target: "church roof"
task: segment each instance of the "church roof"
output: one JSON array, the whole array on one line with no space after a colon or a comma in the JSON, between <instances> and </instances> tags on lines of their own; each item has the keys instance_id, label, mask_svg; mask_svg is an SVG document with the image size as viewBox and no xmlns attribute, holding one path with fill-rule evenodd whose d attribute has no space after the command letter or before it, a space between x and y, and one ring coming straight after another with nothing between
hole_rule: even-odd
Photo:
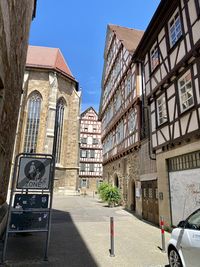
<instances>
[{"instance_id":1,"label":"church roof","mask_svg":"<svg viewBox=\"0 0 200 267\"><path fill-rule=\"evenodd\" d=\"M26 62L26 66L29 67L34 67L52 69L59 71L65 75L70 76L74 79L74 78L59 48L55 48L36 46L29 46L28 49Z\"/></svg>"},{"instance_id":2,"label":"church roof","mask_svg":"<svg viewBox=\"0 0 200 267\"><path fill-rule=\"evenodd\" d=\"M110 30L114 32L119 40L123 43L124 47L130 52L133 53L136 49L144 33L144 31L140 30L133 29L120 26L116 25L109 24L108 26Z\"/></svg>"}]
</instances>

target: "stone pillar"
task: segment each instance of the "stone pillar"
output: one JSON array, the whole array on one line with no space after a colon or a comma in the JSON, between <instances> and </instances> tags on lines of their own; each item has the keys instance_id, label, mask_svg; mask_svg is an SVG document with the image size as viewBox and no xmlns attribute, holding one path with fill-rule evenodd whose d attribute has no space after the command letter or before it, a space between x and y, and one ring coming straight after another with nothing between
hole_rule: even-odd
<instances>
[{"instance_id":1,"label":"stone pillar","mask_svg":"<svg viewBox=\"0 0 200 267\"><path fill-rule=\"evenodd\" d=\"M46 132L45 149L45 153L52 154L53 147L54 133L55 117L56 111L57 95L58 89L58 85L57 76L55 72L54 73L50 72L49 75L49 82L50 86L48 104L48 110L47 119Z\"/></svg>"}]
</instances>

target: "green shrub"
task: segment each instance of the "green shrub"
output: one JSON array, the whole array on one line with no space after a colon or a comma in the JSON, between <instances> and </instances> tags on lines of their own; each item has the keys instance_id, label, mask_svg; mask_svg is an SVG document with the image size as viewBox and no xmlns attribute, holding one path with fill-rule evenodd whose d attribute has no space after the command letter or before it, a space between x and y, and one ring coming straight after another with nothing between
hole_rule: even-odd
<instances>
[{"instance_id":1,"label":"green shrub","mask_svg":"<svg viewBox=\"0 0 200 267\"><path fill-rule=\"evenodd\" d=\"M110 185L105 189L104 195L104 199L108 204L108 205L112 207L119 204L121 200L121 195L120 191L117 187Z\"/></svg>"},{"instance_id":2,"label":"green shrub","mask_svg":"<svg viewBox=\"0 0 200 267\"><path fill-rule=\"evenodd\" d=\"M98 188L98 192L102 201L103 201L107 202L109 206L114 206L119 204L121 200L121 195L120 190L116 187L111 185L106 182L103 182Z\"/></svg>"},{"instance_id":3,"label":"green shrub","mask_svg":"<svg viewBox=\"0 0 200 267\"><path fill-rule=\"evenodd\" d=\"M104 194L107 187L108 189L109 185L107 182L104 182L102 183L98 186L98 192L100 196L100 197L103 201L107 201L104 199Z\"/></svg>"}]
</instances>

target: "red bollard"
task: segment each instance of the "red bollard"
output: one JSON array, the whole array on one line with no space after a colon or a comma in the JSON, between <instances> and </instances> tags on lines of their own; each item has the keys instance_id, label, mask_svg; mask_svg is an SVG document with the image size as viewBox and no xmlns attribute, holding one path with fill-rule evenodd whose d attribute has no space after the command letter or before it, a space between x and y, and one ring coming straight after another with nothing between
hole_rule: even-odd
<instances>
[{"instance_id":1,"label":"red bollard","mask_svg":"<svg viewBox=\"0 0 200 267\"><path fill-rule=\"evenodd\" d=\"M161 235L162 243L162 252L166 252L165 245L165 236L164 223L164 219L162 215L160 218Z\"/></svg>"},{"instance_id":2,"label":"red bollard","mask_svg":"<svg viewBox=\"0 0 200 267\"><path fill-rule=\"evenodd\" d=\"M113 257L115 256L114 251L114 218L112 217L110 217L110 239L111 245L110 252L110 256Z\"/></svg>"}]
</instances>

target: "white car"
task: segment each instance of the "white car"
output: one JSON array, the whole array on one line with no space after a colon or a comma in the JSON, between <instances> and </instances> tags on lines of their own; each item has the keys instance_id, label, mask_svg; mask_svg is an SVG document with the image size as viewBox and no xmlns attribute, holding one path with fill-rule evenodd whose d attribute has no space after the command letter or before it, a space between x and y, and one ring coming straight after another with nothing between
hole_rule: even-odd
<instances>
[{"instance_id":1,"label":"white car","mask_svg":"<svg viewBox=\"0 0 200 267\"><path fill-rule=\"evenodd\" d=\"M168 244L168 249L167 249L170 267L200 267L200 209L198 209L188 217L185 221L181 221L176 228L172 231L171 238Z\"/></svg>"}]
</instances>

